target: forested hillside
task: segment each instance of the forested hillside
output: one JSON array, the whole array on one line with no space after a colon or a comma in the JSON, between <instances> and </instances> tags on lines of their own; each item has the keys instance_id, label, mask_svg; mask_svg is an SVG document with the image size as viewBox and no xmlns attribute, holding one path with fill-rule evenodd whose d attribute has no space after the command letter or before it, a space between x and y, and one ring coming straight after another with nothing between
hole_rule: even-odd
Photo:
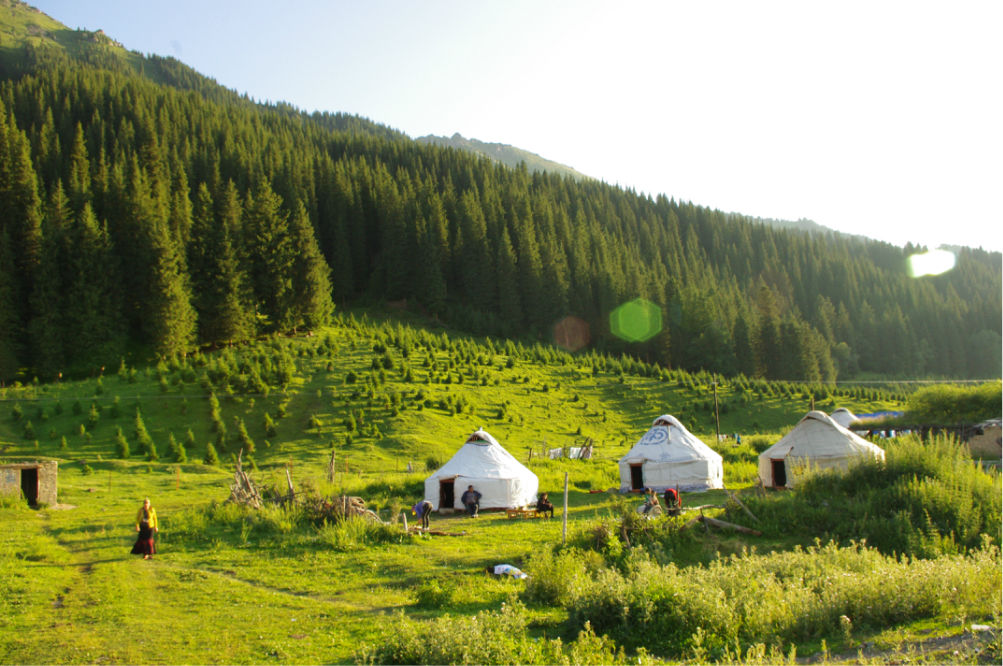
<instances>
[{"instance_id":1,"label":"forested hillside","mask_svg":"<svg viewBox=\"0 0 1003 666\"><path fill-rule=\"evenodd\" d=\"M496 162L517 168L523 163L530 172L544 172L559 175L566 175L578 180L589 177L566 165L551 161L536 154L507 144L484 142L474 138L466 138L455 132L451 137L430 135L414 138L418 143L457 148L475 154L485 156Z\"/></svg>"},{"instance_id":2,"label":"forested hillside","mask_svg":"<svg viewBox=\"0 0 1003 666\"><path fill-rule=\"evenodd\" d=\"M911 279L904 264L913 248L777 229L748 218L598 183L504 167L457 150L419 144L399 133L360 118L335 114L305 114L287 105L262 105L238 96L171 59L144 58L80 30L39 43L15 40L28 8L13 2L2 15L0 52L0 378L54 377L61 372L86 372L127 355L171 356L201 344L217 344L324 323L335 304L393 301L473 333L549 339L555 322L571 314L590 324L591 345L678 368L814 382L866 372L899 376L991 377L1000 375L1001 257L981 250L961 249L956 268L943 276ZM617 305L641 296L663 307L665 327L658 336L642 344L621 342L609 333L608 315Z\"/></svg>"}]
</instances>

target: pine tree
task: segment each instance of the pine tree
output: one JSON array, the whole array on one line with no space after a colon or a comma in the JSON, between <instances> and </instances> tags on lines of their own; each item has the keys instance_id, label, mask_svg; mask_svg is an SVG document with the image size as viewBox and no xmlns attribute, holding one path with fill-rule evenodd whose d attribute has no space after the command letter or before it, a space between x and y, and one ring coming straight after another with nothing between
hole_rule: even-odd
<instances>
[{"instance_id":1,"label":"pine tree","mask_svg":"<svg viewBox=\"0 0 1003 666\"><path fill-rule=\"evenodd\" d=\"M249 295L244 274L239 264L238 252L233 243L233 233L237 222L232 218L239 217L239 204L231 181L224 195L223 219L216 220L212 198L207 187L201 184L197 197L193 218L192 239L189 245L189 262L201 341L213 343L229 342L248 338L253 331L248 307Z\"/></svg>"},{"instance_id":2,"label":"pine tree","mask_svg":"<svg viewBox=\"0 0 1003 666\"><path fill-rule=\"evenodd\" d=\"M220 462L217 452L213 444L209 441L206 448L206 454L203 460L203 464L210 466L218 466Z\"/></svg>"},{"instance_id":3,"label":"pine tree","mask_svg":"<svg viewBox=\"0 0 1003 666\"><path fill-rule=\"evenodd\" d=\"M80 212L74 216L67 231L67 244L71 248L65 267L64 315L67 328L74 332L72 350L67 345L66 354L75 364L105 362L120 358L123 350L125 333L122 322L122 301L119 270L107 231L95 218L90 204L85 202Z\"/></svg>"},{"instance_id":4,"label":"pine tree","mask_svg":"<svg viewBox=\"0 0 1003 666\"><path fill-rule=\"evenodd\" d=\"M157 460L157 453L155 445L145 426L140 410L137 407L134 423L134 437L138 445L139 450L146 454L149 460Z\"/></svg>"},{"instance_id":5,"label":"pine tree","mask_svg":"<svg viewBox=\"0 0 1003 666\"><path fill-rule=\"evenodd\" d=\"M179 463L187 462L187 453L184 446L174 438L173 433L169 433L168 440L168 451L173 461Z\"/></svg>"},{"instance_id":6,"label":"pine tree","mask_svg":"<svg viewBox=\"0 0 1003 666\"><path fill-rule=\"evenodd\" d=\"M48 213L45 218L43 240L31 296L31 319L29 325L32 353L37 371L44 377L51 377L64 368L66 361L63 336L66 330L64 296L66 286L63 273L70 254L67 247L66 234L69 213L68 202L59 182L50 199Z\"/></svg>"},{"instance_id":7,"label":"pine tree","mask_svg":"<svg viewBox=\"0 0 1003 666\"><path fill-rule=\"evenodd\" d=\"M21 324L17 317L17 306L14 270L14 263L9 236L6 229L0 229L0 378L13 378L24 361L19 332Z\"/></svg>"},{"instance_id":8,"label":"pine tree","mask_svg":"<svg viewBox=\"0 0 1003 666\"><path fill-rule=\"evenodd\" d=\"M522 306L518 289L516 261L515 254L509 240L507 231L503 230L498 247L498 254L496 262L496 270L497 274L495 282L499 307L499 312L504 332L511 333L520 330L522 323Z\"/></svg>"},{"instance_id":9,"label":"pine tree","mask_svg":"<svg viewBox=\"0 0 1003 666\"><path fill-rule=\"evenodd\" d=\"M90 202L91 194L91 186L90 167L84 134L81 124L77 123L75 128L74 137L68 164L68 193L73 210L78 213L82 211L85 204Z\"/></svg>"},{"instance_id":10,"label":"pine tree","mask_svg":"<svg viewBox=\"0 0 1003 666\"><path fill-rule=\"evenodd\" d=\"M186 274L183 269L181 254L165 225L157 224L148 229L152 260L150 280L150 290L145 310L144 327L153 351L162 358L187 352L195 340L196 315L191 303Z\"/></svg>"},{"instance_id":11,"label":"pine tree","mask_svg":"<svg viewBox=\"0 0 1003 666\"><path fill-rule=\"evenodd\" d=\"M117 458L124 459L129 458L130 450L129 444L120 427L116 427L115 444L115 454Z\"/></svg>"},{"instance_id":12,"label":"pine tree","mask_svg":"<svg viewBox=\"0 0 1003 666\"><path fill-rule=\"evenodd\" d=\"M250 454L254 453L256 449L253 439L249 436L243 419L238 419L236 426L236 430L234 438L235 443L247 453Z\"/></svg>"},{"instance_id":13,"label":"pine tree","mask_svg":"<svg viewBox=\"0 0 1003 666\"><path fill-rule=\"evenodd\" d=\"M286 213L281 208L282 202L266 181L261 180L245 206L244 232L250 267L250 274L254 293L258 306L258 317L264 317L265 329L282 331L291 328L289 304L291 300L293 256Z\"/></svg>"},{"instance_id":14,"label":"pine tree","mask_svg":"<svg viewBox=\"0 0 1003 666\"><path fill-rule=\"evenodd\" d=\"M293 329L303 326L309 329L315 329L328 324L333 308L331 297L330 270L320 251L304 205L300 202L296 214L291 218L289 229L291 238L290 249L292 253L292 287L289 306L292 325Z\"/></svg>"},{"instance_id":15,"label":"pine tree","mask_svg":"<svg viewBox=\"0 0 1003 666\"><path fill-rule=\"evenodd\" d=\"M38 184L30 153L30 145L24 132L18 129L12 116L8 117L5 107L0 103L0 187L0 234L6 234L6 241L13 268L6 279L10 281L13 309L12 319L17 323L11 337L16 337L16 346L23 349L26 345L26 323L29 319L29 302L41 256L42 238L42 218Z\"/></svg>"}]
</instances>

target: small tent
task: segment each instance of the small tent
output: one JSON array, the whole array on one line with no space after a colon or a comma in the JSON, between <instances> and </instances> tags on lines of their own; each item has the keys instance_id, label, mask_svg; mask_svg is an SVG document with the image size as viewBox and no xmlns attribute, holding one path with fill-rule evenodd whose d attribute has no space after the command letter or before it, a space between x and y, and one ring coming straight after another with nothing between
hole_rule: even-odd
<instances>
[{"instance_id":1,"label":"small tent","mask_svg":"<svg viewBox=\"0 0 1003 666\"><path fill-rule=\"evenodd\" d=\"M536 503L538 486L538 477L513 457L486 431L479 429L473 433L450 460L425 480L424 499L432 503L435 510L464 509L460 499L469 484L481 494L480 509L522 507Z\"/></svg>"},{"instance_id":2,"label":"small tent","mask_svg":"<svg viewBox=\"0 0 1003 666\"><path fill-rule=\"evenodd\" d=\"M849 409L843 408L838 408L830 415L832 419L841 426L848 429L852 423L858 420L858 417L852 413Z\"/></svg>"},{"instance_id":3,"label":"small tent","mask_svg":"<svg viewBox=\"0 0 1003 666\"><path fill-rule=\"evenodd\" d=\"M661 492L669 487L687 491L696 491L723 487L723 470L722 457L689 431L672 415L664 415L655 420L648 432L619 461L621 492L651 488Z\"/></svg>"},{"instance_id":4,"label":"small tent","mask_svg":"<svg viewBox=\"0 0 1003 666\"><path fill-rule=\"evenodd\" d=\"M793 429L759 456L758 463L759 476L765 487L793 487L800 469L808 467L814 470L835 469L846 469L853 460L868 457L884 459L884 450L843 427L831 417L820 411L812 411L802 418Z\"/></svg>"}]
</instances>

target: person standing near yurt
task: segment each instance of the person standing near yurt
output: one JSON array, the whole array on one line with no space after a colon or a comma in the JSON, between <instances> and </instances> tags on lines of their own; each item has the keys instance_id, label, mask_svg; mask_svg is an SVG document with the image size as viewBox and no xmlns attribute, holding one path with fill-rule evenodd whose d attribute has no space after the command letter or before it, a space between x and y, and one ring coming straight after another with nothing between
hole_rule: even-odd
<instances>
[{"instance_id":1,"label":"person standing near yurt","mask_svg":"<svg viewBox=\"0 0 1003 666\"><path fill-rule=\"evenodd\" d=\"M519 462L492 436L483 429L478 429L468 436L462 447L448 461L425 479L424 499L432 503L433 510L449 512L466 510L472 517L484 510L532 507L537 501L538 479L531 471Z\"/></svg>"},{"instance_id":2,"label":"person standing near yurt","mask_svg":"<svg viewBox=\"0 0 1003 666\"><path fill-rule=\"evenodd\" d=\"M156 511L152 506L149 498L146 498L137 514L135 528L137 533L137 540L131 550L131 554L142 554L144 560L151 559L156 552L155 542L153 535L159 531Z\"/></svg>"},{"instance_id":3,"label":"person standing near yurt","mask_svg":"<svg viewBox=\"0 0 1003 666\"><path fill-rule=\"evenodd\" d=\"M470 517L478 517L479 502L483 494L474 489L473 485L468 485L467 490L461 495L461 501Z\"/></svg>"},{"instance_id":4,"label":"person standing near yurt","mask_svg":"<svg viewBox=\"0 0 1003 666\"><path fill-rule=\"evenodd\" d=\"M433 509L432 503L426 500L422 500L412 507L412 511L421 522L422 528L426 530L429 529L429 517Z\"/></svg>"}]
</instances>

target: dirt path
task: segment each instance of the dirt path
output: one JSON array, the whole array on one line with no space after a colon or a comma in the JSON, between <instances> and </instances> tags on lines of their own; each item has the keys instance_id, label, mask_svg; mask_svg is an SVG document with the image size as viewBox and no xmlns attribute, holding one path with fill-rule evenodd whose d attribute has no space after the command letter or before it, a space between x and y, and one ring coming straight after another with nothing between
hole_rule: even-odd
<instances>
[{"instance_id":1,"label":"dirt path","mask_svg":"<svg viewBox=\"0 0 1003 666\"><path fill-rule=\"evenodd\" d=\"M812 656L798 659L798 663L809 664L823 663L836 664L1000 664L1000 629L980 629L976 631L964 631L957 635L939 636L917 641L905 641L890 648L881 648L868 641L855 650L832 654L818 653Z\"/></svg>"}]
</instances>

